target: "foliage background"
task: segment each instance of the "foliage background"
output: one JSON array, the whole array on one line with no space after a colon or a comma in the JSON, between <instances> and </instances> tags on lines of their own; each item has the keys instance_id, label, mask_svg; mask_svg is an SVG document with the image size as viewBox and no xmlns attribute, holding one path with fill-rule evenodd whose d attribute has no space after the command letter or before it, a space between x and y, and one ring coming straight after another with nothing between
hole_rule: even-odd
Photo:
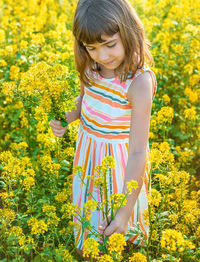
<instances>
[{"instance_id":1,"label":"foliage background","mask_svg":"<svg viewBox=\"0 0 200 262\"><path fill-rule=\"evenodd\" d=\"M70 124L64 137L59 139L54 136L50 129L48 115L51 110L51 98L61 99L60 94L64 90L67 96L64 105L64 112L74 110L74 99L79 95L79 80L75 67L73 52L73 38L71 30L72 20L77 1L62 0L46 0L16 1L0 0L0 126L0 168L1 172L0 189L0 253L1 261L74 261L79 258L74 251L72 230L74 225L67 204L70 203L72 165L79 120ZM147 36L152 44L151 50L155 60L154 71L157 77L158 87L152 110L150 141L152 152L152 192L149 201L151 207L150 220L152 236L148 251L144 248L134 247L127 252L130 257L136 250L152 261L199 261L200 257L199 241L200 231L199 187L200 169L200 131L199 110L200 92L199 88L200 54L199 30L200 18L200 5L198 1L173 0L169 1L163 0L130 1L143 21Z\"/></svg>"}]
</instances>

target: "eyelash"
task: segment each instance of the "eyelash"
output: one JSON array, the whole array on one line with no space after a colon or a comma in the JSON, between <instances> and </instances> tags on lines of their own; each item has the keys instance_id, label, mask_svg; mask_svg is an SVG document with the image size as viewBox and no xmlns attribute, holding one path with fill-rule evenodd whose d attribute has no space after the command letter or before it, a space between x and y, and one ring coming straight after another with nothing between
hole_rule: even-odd
<instances>
[{"instance_id":1,"label":"eyelash","mask_svg":"<svg viewBox=\"0 0 200 262\"><path fill-rule=\"evenodd\" d=\"M110 46L106 46L109 48L111 48L115 46L116 44L116 43ZM88 51L94 51L94 49L88 49Z\"/></svg>"}]
</instances>

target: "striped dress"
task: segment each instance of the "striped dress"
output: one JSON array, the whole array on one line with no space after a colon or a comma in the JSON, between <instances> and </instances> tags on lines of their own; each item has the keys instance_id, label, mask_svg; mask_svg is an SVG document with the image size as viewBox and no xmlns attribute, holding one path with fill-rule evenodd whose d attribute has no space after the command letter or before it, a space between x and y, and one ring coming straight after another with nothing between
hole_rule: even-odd
<instances>
[{"instance_id":1,"label":"striped dress","mask_svg":"<svg viewBox=\"0 0 200 262\"><path fill-rule=\"evenodd\" d=\"M146 63L142 68L137 70L136 74L130 79L121 83L118 76L114 78L103 78L99 73L91 72L96 81L92 81L92 86L84 88L85 92L82 101L82 105L79 130L78 132L73 166L82 166L84 170L82 175L83 183L78 175L73 172L73 187L72 192L73 204L82 207L86 201L92 198L88 193L88 189L92 193L93 197L99 202L100 196L93 184L93 179L87 177L94 175L95 166L101 165L101 160L107 156L112 156L115 161L115 166L112 171L112 178L107 178L108 186L108 194L117 193L121 193L123 188L123 184L128 156L129 144L129 139L131 112L131 105L127 98L127 92L130 85L133 80L145 71L149 71L152 77L154 85L154 98L157 88L156 76ZM143 215L144 210L148 208L147 196L148 184L148 178L150 170L150 163L147 157L144 182L135 205L132 215L129 222L129 228L133 228L137 225L142 232L144 237L148 238L149 229L144 220ZM79 223L79 227L74 227L75 245L77 248L82 249L84 240L87 238L88 232ZM103 219L100 211L92 211L91 224L97 230ZM140 234L137 233L128 239L135 244L143 244L139 236ZM75 216L74 221L78 223L80 222ZM146 151L149 153L149 144ZM93 238L97 239L95 235L92 235Z\"/></svg>"}]
</instances>

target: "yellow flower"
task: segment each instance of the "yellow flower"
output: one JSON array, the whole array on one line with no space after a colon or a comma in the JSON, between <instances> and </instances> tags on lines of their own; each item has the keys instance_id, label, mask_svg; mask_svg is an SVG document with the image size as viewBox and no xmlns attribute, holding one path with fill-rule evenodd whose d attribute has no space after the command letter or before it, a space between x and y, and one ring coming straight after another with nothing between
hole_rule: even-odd
<instances>
[{"instance_id":1,"label":"yellow flower","mask_svg":"<svg viewBox=\"0 0 200 262\"><path fill-rule=\"evenodd\" d=\"M86 214L86 219L88 220L90 219L92 214L91 215L91 210L94 211L96 210L97 206L97 202L91 199L92 200L88 200L84 205L84 207Z\"/></svg>"},{"instance_id":2,"label":"yellow flower","mask_svg":"<svg viewBox=\"0 0 200 262\"><path fill-rule=\"evenodd\" d=\"M16 215L14 211L8 208L2 208L4 209L0 209L0 217L1 217L8 221L11 221L15 219Z\"/></svg>"},{"instance_id":3,"label":"yellow flower","mask_svg":"<svg viewBox=\"0 0 200 262\"><path fill-rule=\"evenodd\" d=\"M115 253L116 253L120 255L121 255L122 251L123 251L125 246L126 246L125 238L122 234L116 233L112 234L109 238L108 243L108 250L111 255L113 251Z\"/></svg>"},{"instance_id":4,"label":"yellow flower","mask_svg":"<svg viewBox=\"0 0 200 262\"><path fill-rule=\"evenodd\" d=\"M178 214L170 214L169 217L170 221L171 219L172 225L176 225L178 220L178 216L179 218Z\"/></svg>"},{"instance_id":5,"label":"yellow flower","mask_svg":"<svg viewBox=\"0 0 200 262\"><path fill-rule=\"evenodd\" d=\"M2 29L0 29L0 43L3 43L5 40L5 31Z\"/></svg>"},{"instance_id":6,"label":"yellow flower","mask_svg":"<svg viewBox=\"0 0 200 262\"><path fill-rule=\"evenodd\" d=\"M184 92L188 97L191 102L194 103L198 100L198 93L196 91L189 88L185 88Z\"/></svg>"},{"instance_id":7,"label":"yellow flower","mask_svg":"<svg viewBox=\"0 0 200 262\"><path fill-rule=\"evenodd\" d=\"M30 35L32 36L32 42L31 40L32 44L38 45L36 44L40 44L40 45L44 43L45 41L44 35L41 33L36 33L38 34L34 34Z\"/></svg>"},{"instance_id":8,"label":"yellow flower","mask_svg":"<svg viewBox=\"0 0 200 262\"><path fill-rule=\"evenodd\" d=\"M1 59L0 60L0 67L3 67L7 65L7 62L5 60Z\"/></svg>"},{"instance_id":9,"label":"yellow flower","mask_svg":"<svg viewBox=\"0 0 200 262\"><path fill-rule=\"evenodd\" d=\"M73 170L74 174L81 173L81 175L84 171L83 167L82 166L78 166L78 165L74 167Z\"/></svg>"},{"instance_id":10,"label":"yellow flower","mask_svg":"<svg viewBox=\"0 0 200 262\"><path fill-rule=\"evenodd\" d=\"M70 219L72 215L73 217L79 209L78 206L74 205L70 202L67 203L63 205L62 204L61 212L65 212L64 213L62 217L62 219L66 218Z\"/></svg>"},{"instance_id":11,"label":"yellow flower","mask_svg":"<svg viewBox=\"0 0 200 262\"><path fill-rule=\"evenodd\" d=\"M160 192L153 188L152 188L150 192L150 194L148 194L148 203L151 205L157 206L158 207L161 201L161 196Z\"/></svg>"},{"instance_id":12,"label":"yellow flower","mask_svg":"<svg viewBox=\"0 0 200 262\"><path fill-rule=\"evenodd\" d=\"M135 253L131 256L133 257L129 257L129 262L147 262L147 259L146 258L142 253L138 252L136 253Z\"/></svg>"},{"instance_id":13,"label":"yellow flower","mask_svg":"<svg viewBox=\"0 0 200 262\"><path fill-rule=\"evenodd\" d=\"M42 211L45 213L54 212L56 211L56 207L48 204L44 204L42 207Z\"/></svg>"},{"instance_id":14,"label":"yellow flower","mask_svg":"<svg viewBox=\"0 0 200 262\"><path fill-rule=\"evenodd\" d=\"M183 171L175 171L177 170L169 172L168 171L167 178L168 181L167 182L168 185L174 183L172 184L177 185L181 183L187 184L190 178L190 176L187 172Z\"/></svg>"},{"instance_id":15,"label":"yellow flower","mask_svg":"<svg viewBox=\"0 0 200 262\"><path fill-rule=\"evenodd\" d=\"M114 193L109 196L111 203L112 201L113 209L115 210L121 206L122 206L126 205L127 201L124 194L120 193Z\"/></svg>"},{"instance_id":16,"label":"yellow flower","mask_svg":"<svg viewBox=\"0 0 200 262\"><path fill-rule=\"evenodd\" d=\"M156 119L159 124L164 124L169 123L170 125L174 116L174 112L173 108L168 106L169 107L164 107L166 106L162 107L160 111L158 111L157 116L157 118Z\"/></svg>"},{"instance_id":17,"label":"yellow flower","mask_svg":"<svg viewBox=\"0 0 200 262\"><path fill-rule=\"evenodd\" d=\"M184 247L188 247L192 249L196 248L195 247L192 242L189 241L184 239L181 232L179 232L173 229L167 229L162 232L161 242L160 240L162 249L163 248L166 248L167 250L176 251L178 247L179 248L182 248L179 250L184 250Z\"/></svg>"},{"instance_id":18,"label":"yellow flower","mask_svg":"<svg viewBox=\"0 0 200 262\"><path fill-rule=\"evenodd\" d=\"M161 143L160 143L159 147L161 152L163 152L164 153L169 151L170 147L168 142L163 142Z\"/></svg>"},{"instance_id":19,"label":"yellow flower","mask_svg":"<svg viewBox=\"0 0 200 262\"><path fill-rule=\"evenodd\" d=\"M73 261L73 257L70 253L69 250L66 249L63 245L64 244L60 244L58 249L56 249L56 252L62 256L62 261L65 262L73 262L74 260Z\"/></svg>"},{"instance_id":20,"label":"yellow flower","mask_svg":"<svg viewBox=\"0 0 200 262\"><path fill-rule=\"evenodd\" d=\"M133 180L129 181L127 183L127 188L129 193L131 193L132 189L136 190L138 188L138 184L137 181Z\"/></svg>"},{"instance_id":21,"label":"yellow flower","mask_svg":"<svg viewBox=\"0 0 200 262\"><path fill-rule=\"evenodd\" d=\"M11 227L9 231L9 235L13 235L18 237L23 235L23 233L22 229L18 226L15 226Z\"/></svg>"},{"instance_id":22,"label":"yellow flower","mask_svg":"<svg viewBox=\"0 0 200 262\"><path fill-rule=\"evenodd\" d=\"M97 187L103 187L104 185L104 178L102 177L96 177L94 180L94 186Z\"/></svg>"},{"instance_id":23,"label":"yellow flower","mask_svg":"<svg viewBox=\"0 0 200 262\"><path fill-rule=\"evenodd\" d=\"M29 191L31 187L33 187L35 184L35 179L33 177L29 176L28 176L24 178L23 185L24 190Z\"/></svg>"},{"instance_id":24,"label":"yellow flower","mask_svg":"<svg viewBox=\"0 0 200 262\"><path fill-rule=\"evenodd\" d=\"M184 110L184 114L186 119L193 120L194 121L199 119L198 115L197 117L196 115L196 111L195 107L191 106L193 107Z\"/></svg>"},{"instance_id":25,"label":"yellow flower","mask_svg":"<svg viewBox=\"0 0 200 262\"><path fill-rule=\"evenodd\" d=\"M110 255L105 254L101 256L99 260L99 262L114 262L114 261Z\"/></svg>"},{"instance_id":26,"label":"yellow flower","mask_svg":"<svg viewBox=\"0 0 200 262\"><path fill-rule=\"evenodd\" d=\"M11 80L15 80L19 78L19 76L20 68L16 66L15 67L14 65L10 67L10 78Z\"/></svg>"},{"instance_id":27,"label":"yellow flower","mask_svg":"<svg viewBox=\"0 0 200 262\"><path fill-rule=\"evenodd\" d=\"M104 158L103 158L101 162L101 165L104 170L107 170L109 168L114 168L115 164L115 161L113 157L112 156L108 156Z\"/></svg>"},{"instance_id":28,"label":"yellow flower","mask_svg":"<svg viewBox=\"0 0 200 262\"><path fill-rule=\"evenodd\" d=\"M164 94L162 98L165 103L169 103L170 101L170 99L168 95L166 93L165 96Z\"/></svg>"},{"instance_id":29,"label":"yellow flower","mask_svg":"<svg viewBox=\"0 0 200 262\"><path fill-rule=\"evenodd\" d=\"M144 210L143 214L143 218L145 222L146 225L149 225L149 213L148 208Z\"/></svg>"},{"instance_id":30,"label":"yellow flower","mask_svg":"<svg viewBox=\"0 0 200 262\"><path fill-rule=\"evenodd\" d=\"M93 238L89 238L85 240L83 244L83 257L89 258L90 257L96 259L100 258L99 257L99 251L98 246L99 246L98 242L94 239Z\"/></svg>"},{"instance_id":31,"label":"yellow flower","mask_svg":"<svg viewBox=\"0 0 200 262\"><path fill-rule=\"evenodd\" d=\"M26 237L27 236L23 235L19 237L19 245L21 246L25 246L26 241Z\"/></svg>"},{"instance_id":32,"label":"yellow flower","mask_svg":"<svg viewBox=\"0 0 200 262\"><path fill-rule=\"evenodd\" d=\"M55 200L61 203L65 202L68 198L70 196L68 196L66 188L64 188L63 191L57 193L56 197L55 195Z\"/></svg>"},{"instance_id":33,"label":"yellow flower","mask_svg":"<svg viewBox=\"0 0 200 262\"><path fill-rule=\"evenodd\" d=\"M31 229L31 233L35 235L43 234L47 231L48 231L47 225L44 220L38 220L34 217L30 219L29 219L27 223L28 223L28 225L32 227Z\"/></svg>"},{"instance_id":34,"label":"yellow flower","mask_svg":"<svg viewBox=\"0 0 200 262\"><path fill-rule=\"evenodd\" d=\"M27 47L28 46L28 42L24 40L21 40L20 43L20 49L23 49Z\"/></svg>"}]
</instances>

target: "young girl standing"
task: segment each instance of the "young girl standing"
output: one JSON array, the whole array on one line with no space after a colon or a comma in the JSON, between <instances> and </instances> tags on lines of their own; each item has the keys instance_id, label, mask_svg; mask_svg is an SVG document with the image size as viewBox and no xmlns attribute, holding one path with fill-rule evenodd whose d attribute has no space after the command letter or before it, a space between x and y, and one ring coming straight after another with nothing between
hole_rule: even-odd
<instances>
[{"instance_id":1,"label":"young girl standing","mask_svg":"<svg viewBox=\"0 0 200 262\"><path fill-rule=\"evenodd\" d=\"M80 118L80 125L77 137L74 166L79 165L83 167L84 171L83 178L93 196L99 201L99 196L93 185L93 180L87 177L94 174L94 167L101 164L101 160L107 156L112 156L115 161L112 178L109 178L108 194L126 192L126 183L134 178L138 183L138 189L133 191L127 198L127 205L120 208L114 220L108 225L102 221L102 214L96 210L92 215L91 223L96 229L101 231L108 236L114 233L126 234L128 227L133 227L137 223L147 239L148 233L148 227L143 220L143 212L148 206L147 200L148 180L150 165L148 158L149 150L149 145L148 141L152 101L155 95L157 86L155 75L146 62L154 63L149 50L150 44L146 38L143 26L135 11L127 0L79 0L74 16L73 27L73 32L75 39L74 46L76 66L80 78L81 86L80 95L77 100L77 110L66 113L66 119L68 123ZM78 176L73 174L73 203L82 207L89 197L86 186L80 180ZM75 243L78 250L82 250L83 243L87 236L87 232L82 231L81 227L75 231ZM53 120L50 124L55 135L61 137L67 129L62 127L59 121ZM137 234L128 240L139 244L139 235Z\"/></svg>"}]
</instances>

